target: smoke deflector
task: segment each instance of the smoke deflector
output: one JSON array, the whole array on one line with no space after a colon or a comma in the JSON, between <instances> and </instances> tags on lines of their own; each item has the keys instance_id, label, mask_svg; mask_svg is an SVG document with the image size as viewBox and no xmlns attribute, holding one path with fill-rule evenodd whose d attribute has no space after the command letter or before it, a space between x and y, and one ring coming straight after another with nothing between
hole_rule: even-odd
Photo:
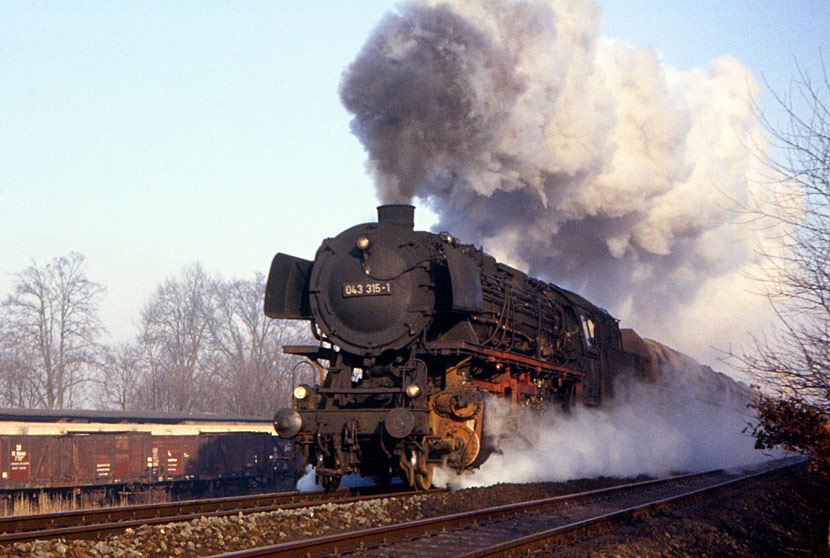
<instances>
[{"instance_id":1,"label":"smoke deflector","mask_svg":"<svg viewBox=\"0 0 830 558\"><path fill-rule=\"evenodd\" d=\"M264 305L264 312L269 318L284 319L312 319L309 302L308 287L313 262L281 253L278 253L273 259L266 286Z\"/></svg>"}]
</instances>

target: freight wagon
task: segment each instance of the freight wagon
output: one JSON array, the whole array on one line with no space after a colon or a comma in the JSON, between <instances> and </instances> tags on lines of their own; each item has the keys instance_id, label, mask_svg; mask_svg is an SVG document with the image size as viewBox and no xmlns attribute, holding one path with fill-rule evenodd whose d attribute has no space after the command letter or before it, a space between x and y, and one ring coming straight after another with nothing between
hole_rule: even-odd
<instances>
[{"instance_id":1,"label":"freight wagon","mask_svg":"<svg viewBox=\"0 0 830 558\"><path fill-rule=\"evenodd\" d=\"M86 412L0 410L0 491L6 494L43 491L54 493L95 492L101 497L150 488L163 488L175 496L227 493L292 486L295 481L297 469L293 459L292 447L274 435L271 421L206 415L189 416Z\"/></svg>"}]
</instances>

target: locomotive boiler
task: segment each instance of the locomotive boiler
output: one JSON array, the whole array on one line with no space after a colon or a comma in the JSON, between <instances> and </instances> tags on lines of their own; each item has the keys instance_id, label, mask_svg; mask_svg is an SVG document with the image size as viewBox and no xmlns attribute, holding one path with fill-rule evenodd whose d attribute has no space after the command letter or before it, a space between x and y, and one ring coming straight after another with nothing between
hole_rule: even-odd
<instances>
[{"instance_id":1,"label":"locomotive boiler","mask_svg":"<svg viewBox=\"0 0 830 558\"><path fill-rule=\"evenodd\" d=\"M297 385L292 406L277 411L274 427L280 437L293 439L325 488L335 490L344 474L355 472L385 480L399 474L414 488L425 489L431 485L433 466L442 462L460 471L480 465L495 448L487 433L486 410L496 397L526 407L597 405L610 396L615 373L638 373L646 356L623 350L623 335L639 339L631 330L621 331L615 318L578 295L504 265L472 245L459 243L451 234L414 231L414 206L388 205L378 207L378 222L357 225L322 243L313 262L279 253L273 259L266 287L264 311L271 318L309 320L318 344L310 346L285 346L284 352L307 357L320 371L319 385Z\"/></svg>"}]
</instances>

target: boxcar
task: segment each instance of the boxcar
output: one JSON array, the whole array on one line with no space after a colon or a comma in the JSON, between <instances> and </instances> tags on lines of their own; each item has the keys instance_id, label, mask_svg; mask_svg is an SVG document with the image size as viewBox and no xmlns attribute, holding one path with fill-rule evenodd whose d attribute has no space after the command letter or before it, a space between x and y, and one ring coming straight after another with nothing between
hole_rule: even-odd
<instances>
[{"instance_id":1,"label":"boxcar","mask_svg":"<svg viewBox=\"0 0 830 558\"><path fill-rule=\"evenodd\" d=\"M129 416L123 413L104 413L0 410L0 491L11 492L46 490L54 492L100 488L108 494L145 487L164 487L177 494L195 495L209 492L292 486L297 473L292 446L275 435L270 421L226 418L160 415Z\"/></svg>"}]
</instances>

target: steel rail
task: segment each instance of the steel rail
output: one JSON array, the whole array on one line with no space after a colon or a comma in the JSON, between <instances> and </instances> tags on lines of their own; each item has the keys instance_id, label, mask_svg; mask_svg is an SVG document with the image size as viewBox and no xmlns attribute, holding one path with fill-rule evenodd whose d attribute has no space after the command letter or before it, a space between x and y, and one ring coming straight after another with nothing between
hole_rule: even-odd
<instances>
[{"instance_id":1,"label":"steel rail","mask_svg":"<svg viewBox=\"0 0 830 558\"><path fill-rule=\"evenodd\" d=\"M627 491L632 491L651 486L665 485L714 474L724 474L724 470L719 470L696 473L628 484L609 488L524 502L424 519L387 526L367 529L351 532L319 537L215 555L209 558L298 558L344 552L385 544L393 540L399 540L457 527L492 521L496 519L566 506L583 501L604 498Z\"/></svg>"},{"instance_id":2,"label":"steel rail","mask_svg":"<svg viewBox=\"0 0 830 558\"><path fill-rule=\"evenodd\" d=\"M334 492L316 491L299 491L154 504L150 504L17 516L0 517L0 544L64 537L92 539L144 525L159 524L192 520L199 517L224 516L240 513L264 512L305 507L332 502L348 503L384 497L408 496L417 493L402 485L401 490L384 490L378 487L344 488ZM440 492L440 488L427 492Z\"/></svg>"},{"instance_id":3,"label":"steel rail","mask_svg":"<svg viewBox=\"0 0 830 558\"><path fill-rule=\"evenodd\" d=\"M580 521L521 537L478 550L457 556L456 558L472 558L511 557L545 549L562 541L581 537L593 532L600 532L642 514L681 503L772 473L778 468L759 472L681 494Z\"/></svg>"}]
</instances>

